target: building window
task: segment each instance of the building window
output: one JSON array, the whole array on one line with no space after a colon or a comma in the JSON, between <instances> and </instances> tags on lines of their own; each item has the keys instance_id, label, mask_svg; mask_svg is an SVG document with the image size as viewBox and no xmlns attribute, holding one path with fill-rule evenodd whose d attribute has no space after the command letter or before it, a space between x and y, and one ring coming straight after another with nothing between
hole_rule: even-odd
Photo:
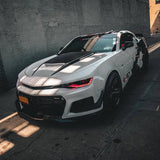
<instances>
[{"instance_id":1,"label":"building window","mask_svg":"<svg viewBox=\"0 0 160 160\"><path fill-rule=\"evenodd\" d=\"M156 0L156 4L160 3L160 0Z\"/></svg>"}]
</instances>

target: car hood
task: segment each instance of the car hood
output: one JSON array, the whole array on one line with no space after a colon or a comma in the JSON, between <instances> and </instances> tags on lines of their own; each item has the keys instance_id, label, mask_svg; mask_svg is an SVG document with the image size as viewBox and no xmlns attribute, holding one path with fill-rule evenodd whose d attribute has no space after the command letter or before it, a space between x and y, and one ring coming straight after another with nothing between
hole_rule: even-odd
<instances>
[{"instance_id":1,"label":"car hood","mask_svg":"<svg viewBox=\"0 0 160 160\"><path fill-rule=\"evenodd\" d=\"M32 65L26 69L26 75L31 76L32 76L49 77L60 71L65 68L72 64L77 62L81 60L79 59L82 59L92 55L94 53L85 52L84 51L82 55L82 52L69 52L71 53L66 53L54 56L49 59L43 61L39 63L35 66L34 64L32 67Z\"/></svg>"},{"instance_id":2,"label":"car hood","mask_svg":"<svg viewBox=\"0 0 160 160\"><path fill-rule=\"evenodd\" d=\"M109 55L111 53L94 53L84 52L82 55L82 52L78 53L74 53L70 53L58 55L42 60L31 65L27 68L26 68L24 72L25 74L24 76L20 78L21 82L24 84L35 87L42 86L51 86L49 85L55 86L61 84L66 83L73 80L78 80L88 75L93 68L95 68L96 63L101 59Z\"/></svg>"}]
</instances>

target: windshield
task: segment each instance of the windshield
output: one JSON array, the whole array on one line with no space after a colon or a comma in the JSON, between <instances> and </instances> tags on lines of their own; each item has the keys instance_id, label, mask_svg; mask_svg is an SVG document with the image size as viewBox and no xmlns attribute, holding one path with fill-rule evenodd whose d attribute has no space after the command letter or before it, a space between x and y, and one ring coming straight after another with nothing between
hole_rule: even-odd
<instances>
[{"instance_id":1,"label":"windshield","mask_svg":"<svg viewBox=\"0 0 160 160\"><path fill-rule=\"evenodd\" d=\"M67 47L63 49L61 53L76 52L108 52L115 51L116 47L116 34L107 34L105 35L98 35L82 37L79 37L73 40Z\"/></svg>"}]
</instances>

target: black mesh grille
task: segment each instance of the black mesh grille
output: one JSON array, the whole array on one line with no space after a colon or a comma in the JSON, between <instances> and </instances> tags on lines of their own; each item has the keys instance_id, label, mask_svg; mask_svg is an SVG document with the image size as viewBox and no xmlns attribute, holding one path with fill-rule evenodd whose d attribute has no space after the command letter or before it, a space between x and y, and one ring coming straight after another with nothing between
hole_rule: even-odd
<instances>
[{"instance_id":1,"label":"black mesh grille","mask_svg":"<svg viewBox=\"0 0 160 160\"><path fill-rule=\"evenodd\" d=\"M94 104L93 97L87 97L89 98L82 99L78 101L74 102L73 103L71 107L71 112L75 113L87 111L93 109L94 109Z\"/></svg>"},{"instance_id":2,"label":"black mesh grille","mask_svg":"<svg viewBox=\"0 0 160 160\"><path fill-rule=\"evenodd\" d=\"M18 95L21 96L28 98L29 102L29 104L26 104L22 103L23 107L22 112L23 112L31 116L39 118L43 118L44 115L56 116L57 117L62 116L62 114L63 114L66 102L64 98L61 96L31 96L20 92Z\"/></svg>"},{"instance_id":3,"label":"black mesh grille","mask_svg":"<svg viewBox=\"0 0 160 160\"><path fill-rule=\"evenodd\" d=\"M103 92L102 92L97 102L95 104L94 101L93 97L90 97L79 100L72 103L71 109L70 111L74 113L83 112L99 108L100 107L101 107L103 96Z\"/></svg>"}]
</instances>

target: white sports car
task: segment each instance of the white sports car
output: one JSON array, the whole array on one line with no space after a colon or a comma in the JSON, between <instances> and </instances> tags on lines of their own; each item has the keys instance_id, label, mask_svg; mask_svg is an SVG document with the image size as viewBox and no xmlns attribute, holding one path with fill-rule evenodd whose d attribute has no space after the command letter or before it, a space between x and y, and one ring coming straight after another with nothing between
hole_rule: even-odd
<instances>
[{"instance_id":1,"label":"white sports car","mask_svg":"<svg viewBox=\"0 0 160 160\"><path fill-rule=\"evenodd\" d=\"M146 68L148 64L148 57L149 59L146 43L144 39L138 35L138 37L128 31L120 31L118 32L110 31L108 32L79 36L72 40L55 55L46 58L34 63L25 69L19 74L17 84L17 110L20 115L26 115L35 119L50 119L61 120L84 116L95 113L110 108L114 108L119 104L122 92L129 79L135 70Z\"/></svg>"}]
</instances>

